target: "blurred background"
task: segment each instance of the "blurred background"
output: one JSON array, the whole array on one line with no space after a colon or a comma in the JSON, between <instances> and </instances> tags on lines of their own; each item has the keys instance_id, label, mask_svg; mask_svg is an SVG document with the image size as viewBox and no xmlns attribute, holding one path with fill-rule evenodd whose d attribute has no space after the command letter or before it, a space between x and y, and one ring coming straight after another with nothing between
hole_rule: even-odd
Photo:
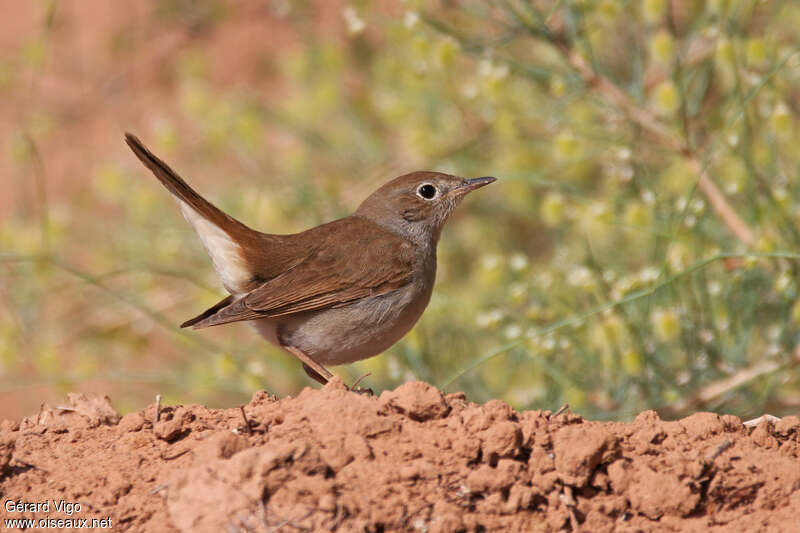
<instances>
[{"instance_id":1,"label":"blurred background","mask_svg":"<svg viewBox=\"0 0 800 533\"><path fill-rule=\"evenodd\" d=\"M375 392L418 378L475 400L502 398L516 407L556 409L565 402L584 416L625 419L651 407L670 417L701 409L751 416L795 412L800 405L798 264L800 205L798 117L800 102L800 4L791 1L697 0L291 1L164 0L120 3L100 0L1 1L0 36L0 419L35 413L42 401L58 405L67 391L106 392L122 412L142 408L161 392L165 402L229 406L246 401L258 389L285 396L311 384L294 358L267 344L245 323L193 332L176 327L225 295L198 240L168 194L123 144L123 131L132 131L207 197L250 226L272 233L296 232L350 213L372 190L391 177L421 168L501 180L468 199L449 222L439 246L438 282L431 304L415 329L384 355L334 370L348 382L364 373Z\"/></svg>"}]
</instances>

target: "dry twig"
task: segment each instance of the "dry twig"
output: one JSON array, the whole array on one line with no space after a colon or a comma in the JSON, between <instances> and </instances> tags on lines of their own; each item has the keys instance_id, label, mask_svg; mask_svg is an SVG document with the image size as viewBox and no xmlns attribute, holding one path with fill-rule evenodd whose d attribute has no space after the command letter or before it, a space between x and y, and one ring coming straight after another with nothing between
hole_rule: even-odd
<instances>
[{"instance_id":1,"label":"dry twig","mask_svg":"<svg viewBox=\"0 0 800 533\"><path fill-rule=\"evenodd\" d=\"M156 394L156 401L154 417L153 424L154 425L160 420L161 402L161 398L162 398L160 394Z\"/></svg>"},{"instance_id":2,"label":"dry twig","mask_svg":"<svg viewBox=\"0 0 800 533\"><path fill-rule=\"evenodd\" d=\"M550 418L555 418L559 416L569 409L569 405L568 403L564 403L556 412L552 414Z\"/></svg>"},{"instance_id":3,"label":"dry twig","mask_svg":"<svg viewBox=\"0 0 800 533\"><path fill-rule=\"evenodd\" d=\"M772 424L774 424L781 420L780 418L769 414L765 414L761 416L744 422L743 423L744 426L750 428L755 428L765 420Z\"/></svg>"},{"instance_id":4,"label":"dry twig","mask_svg":"<svg viewBox=\"0 0 800 533\"><path fill-rule=\"evenodd\" d=\"M758 378L775 372L781 368L782 364L776 361L767 360L758 362L748 367L744 368L732 375L709 384L701 388L694 394L684 399L678 401L667 409L670 413L677 413L709 402L722 396L728 392L749 382Z\"/></svg>"}]
</instances>

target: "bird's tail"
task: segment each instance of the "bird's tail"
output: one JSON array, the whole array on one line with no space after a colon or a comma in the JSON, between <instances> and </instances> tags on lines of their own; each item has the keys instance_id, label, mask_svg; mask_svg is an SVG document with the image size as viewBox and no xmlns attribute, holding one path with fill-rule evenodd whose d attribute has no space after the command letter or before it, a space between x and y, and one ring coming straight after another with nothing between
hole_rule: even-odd
<instances>
[{"instance_id":1,"label":"bird's tail","mask_svg":"<svg viewBox=\"0 0 800 533\"><path fill-rule=\"evenodd\" d=\"M229 216L200 195L193 189L174 171L164 162L156 156L134 135L126 132L125 136L126 142L138 158L175 197L185 203L204 218L226 231L230 225L247 227L237 220Z\"/></svg>"},{"instance_id":2,"label":"bird's tail","mask_svg":"<svg viewBox=\"0 0 800 533\"><path fill-rule=\"evenodd\" d=\"M224 286L233 294L243 292L252 278L252 268L247 261L240 242L251 237L257 232L223 212L196 192L175 172L165 163L146 148L136 136L126 132L125 137L127 143L134 153L178 201L185 218L191 223L204 245Z\"/></svg>"}]
</instances>

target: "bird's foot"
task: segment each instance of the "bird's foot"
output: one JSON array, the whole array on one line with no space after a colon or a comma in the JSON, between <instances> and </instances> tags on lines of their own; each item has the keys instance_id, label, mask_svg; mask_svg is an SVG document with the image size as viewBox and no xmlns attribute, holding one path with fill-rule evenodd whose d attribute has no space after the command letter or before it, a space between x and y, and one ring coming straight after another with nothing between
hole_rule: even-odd
<instances>
[{"instance_id":1,"label":"bird's foot","mask_svg":"<svg viewBox=\"0 0 800 533\"><path fill-rule=\"evenodd\" d=\"M364 388L358 387L358 384L365 378L371 375L371 373L366 373L357 379L349 389L352 392L359 394L363 394L367 396L374 396L374 391L370 388Z\"/></svg>"}]
</instances>

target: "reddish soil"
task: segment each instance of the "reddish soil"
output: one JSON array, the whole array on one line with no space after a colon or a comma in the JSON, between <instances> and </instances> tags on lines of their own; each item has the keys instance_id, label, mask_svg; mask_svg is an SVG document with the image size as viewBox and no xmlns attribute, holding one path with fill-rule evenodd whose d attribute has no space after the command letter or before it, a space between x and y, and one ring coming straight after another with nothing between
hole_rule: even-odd
<instances>
[{"instance_id":1,"label":"reddish soil","mask_svg":"<svg viewBox=\"0 0 800 533\"><path fill-rule=\"evenodd\" d=\"M121 417L105 398L70 394L70 407L43 408L37 415L0 425L0 497L2 518L110 519L114 530L121 531L485 531L796 531L800 503L800 418L793 416L747 428L735 416L700 413L678 421L662 421L653 411L643 412L631 423L586 421L571 412L515 411L500 400L480 405L466 401L462 394L444 395L426 383L412 382L374 398L350 393L338 379L320 390L305 389L298 397L279 399L260 391L245 408L249 431L239 408L217 410L195 405L161 407L159 421L154 424L155 406ZM50 511L8 511L7 502L50 502ZM72 505L72 515L54 510L60 499Z\"/></svg>"}]
</instances>

